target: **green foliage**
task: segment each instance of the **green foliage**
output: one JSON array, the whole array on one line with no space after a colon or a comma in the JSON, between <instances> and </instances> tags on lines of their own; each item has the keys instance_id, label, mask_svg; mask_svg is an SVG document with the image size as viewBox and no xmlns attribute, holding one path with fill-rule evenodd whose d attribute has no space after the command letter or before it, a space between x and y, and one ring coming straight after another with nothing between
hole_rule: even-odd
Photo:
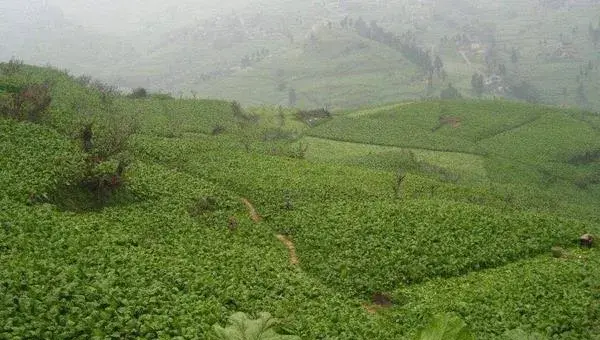
<instances>
[{"instance_id":1,"label":"green foliage","mask_svg":"<svg viewBox=\"0 0 600 340\"><path fill-rule=\"evenodd\" d=\"M19 73L23 68L24 63L23 62L23 61L15 58L11 58L8 62L4 63L0 63L0 74L4 75L9 76Z\"/></svg>"},{"instance_id":2,"label":"green foliage","mask_svg":"<svg viewBox=\"0 0 600 340\"><path fill-rule=\"evenodd\" d=\"M214 331L216 334L216 339L223 340L240 340L244 339L251 340L299 340L300 338L296 336L284 335L277 334L273 328L277 324L277 320L273 318L269 313L259 313L257 320L250 319L245 313L239 312L229 316L229 325L224 328L218 325L214 325Z\"/></svg>"},{"instance_id":3,"label":"green foliage","mask_svg":"<svg viewBox=\"0 0 600 340\"><path fill-rule=\"evenodd\" d=\"M153 99L169 101L167 100L174 100L173 96L171 94L167 93L154 93L150 95Z\"/></svg>"},{"instance_id":4,"label":"green foliage","mask_svg":"<svg viewBox=\"0 0 600 340\"><path fill-rule=\"evenodd\" d=\"M546 340L547 338L538 333L528 333L521 329L514 329L516 330L507 331L504 335L504 339L509 340Z\"/></svg>"},{"instance_id":5,"label":"green foliage","mask_svg":"<svg viewBox=\"0 0 600 340\"><path fill-rule=\"evenodd\" d=\"M595 267L600 259L597 253L585 255L585 251L570 250L565 259L556 259L544 254L537 257L523 260L490 270L470 273L464 276L447 279L436 279L422 284L399 288L394 295L396 300L405 301L394 313L393 317L402 318L399 326L410 327L422 318L423 313L437 313L437 311L454 311L462 315L477 339L506 339L501 335L507 331L518 327L526 330L530 333L538 332L549 338L592 339L597 335L598 330L595 326L598 316L596 312L598 292L591 287L597 287L598 271ZM557 301L569 301L561 304Z\"/></svg>"},{"instance_id":6,"label":"green foliage","mask_svg":"<svg viewBox=\"0 0 600 340\"><path fill-rule=\"evenodd\" d=\"M30 196L47 196L51 194L60 186L74 181L81 176L84 160L84 156L78 149L76 145L50 128L29 123L0 119L0 154L3 154L0 158L0 184L2 188L0 195L24 203Z\"/></svg>"},{"instance_id":7,"label":"green foliage","mask_svg":"<svg viewBox=\"0 0 600 340\"><path fill-rule=\"evenodd\" d=\"M422 329L414 340L476 340L469 330L465 322L458 316L454 314L441 314L433 317L432 321L423 329Z\"/></svg>"},{"instance_id":8,"label":"green foliage","mask_svg":"<svg viewBox=\"0 0 600 340\"><path fill-rule=\"evenodd\" d=\"M198 217L210 212L213 212L218 209L217 201L214 197L209 196L203 197L199 199L190 206L189 212L192 217Z\"/></svg>"},{"instance_id":9,"label":"green foliage","mask_svg":"<svg viewBox=\"0 0 600 340\"><path fill-rule=\"evenodd\" d=\"M593 184L585 190L570 187L575 176L594 173L595 162L570 163L574 156L598 149L595 115L515 103L449 101L390 106L334 115L331 121L313 129L292 119L296 111L264 107L248 109L249 130L241 132L230 102L205 100L131 100L115 92L106 98L93 87L62 72L24 65L19 73L1 78L6 90L49 81L52 98L47 125L0 119L0 321L0 338L211 338L219 332L231 335L238 324L251 331L274 325L265 313L256 320L236 312L269 310L286 321L262 335L312 339L412 339L425 325L428 315L445 315L420 335L433 336L451 333L464 326L445 313L452 311L461 316L478 339L502 340L505 332L517 328L559 339L595 339L600 334L598 249L577 249L577 238L584 233L598 234L597 189ZM86 209L81 178L93 175L96 187L111 181L116 173L128 184L99 209ZM301 137L304 130L326 137L400 146L387 147ZM392 305L373 314L368 302L381 291ZM290 266L289 249L273 235L282 232L294 246L300 264ZM247 198L263 218L260 224L249 219L240 198ZM558 177L550 189L537 186L537 176ZM441 182L444 172L462 174L460 183ZM443 116L461 119L457 127L446 123L432 132ZM239 141L246 132L252 137L249 153ZM563 248L560 259L549 255L553 245ZM234 324L219 328L231 314L236 315ZM296 146L305 159L288 157ZM225 133L211 136L214 126L224 126ZM400 186L402 200L398 200L393 187ZM478 182L465 175L478 172Z\"/></svg>"}]
</instances>

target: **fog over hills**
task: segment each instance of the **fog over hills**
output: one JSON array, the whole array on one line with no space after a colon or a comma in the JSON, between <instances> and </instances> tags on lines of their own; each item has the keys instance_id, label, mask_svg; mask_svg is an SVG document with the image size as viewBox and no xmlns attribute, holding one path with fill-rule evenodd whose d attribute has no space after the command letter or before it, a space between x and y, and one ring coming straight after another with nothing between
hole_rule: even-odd
<instances>
[{"instance_id":1,"label":"fog over hills","mask_svg":"<svg viewBox=\"0 0 600 340\"><path fill-rule=\"evenodd\" d=\"M445 89L467 97L508 97L557 105L598 107L598 74L600 26L597 1L542 0L514 1L425 0L335 1L200 1L180 0L175 2L102 0L81 2L64 0L13 1L3 0L0 26L6 39L0 43L0 58L6 60L13 56L35 64L50 64L80 74L85 73L125 88L141 86L182 96L206 96L239 100L246 104L268 103L311 107L320 106L345 107L418 98L439 97Z\"/></svg>"}]
</instances>

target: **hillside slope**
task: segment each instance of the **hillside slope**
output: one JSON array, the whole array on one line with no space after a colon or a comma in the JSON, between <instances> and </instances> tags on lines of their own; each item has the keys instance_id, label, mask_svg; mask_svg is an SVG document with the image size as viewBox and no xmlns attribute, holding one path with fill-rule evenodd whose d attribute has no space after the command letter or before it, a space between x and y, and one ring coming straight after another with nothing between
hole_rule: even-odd
<instances>
[{"instance_id":1,"label":"hillside slope","mask_svg":"<svg viewBox=\"0 0 600 340\"><path fill-rule=\"evenodd\" d=\"M53 99L42 119L31 122L16 120L4 108L0 120L0 185L0 319L0 338L64 338L89 337L206 339L213 335L213 324L224 324L234 312L268 312L283 321L275 330L309 339L412 339L435 313L458 312L479 339L505 339L504 332L518 328L558 339L593 339L600 336L598 248L579 249L578 238L585 233L599 234L595 195L597 183L584 190L566 183L549 190L524 176L511 182L498 181L489 161L502 159L504 168L516 167L539 148L529 143L554 119L566 128L551 130L563 139L548 138L552 152L528 161L540 169L588 144L590 130L573 137L569 134L586 115L561 115L548 108L491 102L422 103L371 110L373 114L335 116L318 128L300 127L294 112L278 109L242 110L227 102L204 100L179 100L153 95L137 99L104 93L59 71L24 66L11 75L0 74L1 88L11 90L0 94L3 105L19 93L16 86L47 81ZM397 157L405 163L371 164L374 152L381 162L406 145L400 144L378 154L377 146L351 143L333 153L324 142L317 160L301 133L324 134L328 125L341 124L350 135L367 120L381 120L378 138L385 138L400 115L420 133L437 120L426 109L432 105L446 105L451 112L463 112L464 126L440 128L439 143L448 140L480 150L514 150L511 154L480 152L473 156L485 163L486 175L474 181L439 177L458 152L428 156L427 160ZM103 196L86 179L98 177L118 185ZM492 107L500 117L486 125L480 116ZM427 149L426 139L412 134L407 144ZM519 137L529 149L515 149L512 139ZM414 164L398 175L397 164ZM582 174L594 167L592 163L583 165ZM84 136L93 130L92 144ZM541 129L527 128L540 122Z\"/></svg>"}]
</instances>

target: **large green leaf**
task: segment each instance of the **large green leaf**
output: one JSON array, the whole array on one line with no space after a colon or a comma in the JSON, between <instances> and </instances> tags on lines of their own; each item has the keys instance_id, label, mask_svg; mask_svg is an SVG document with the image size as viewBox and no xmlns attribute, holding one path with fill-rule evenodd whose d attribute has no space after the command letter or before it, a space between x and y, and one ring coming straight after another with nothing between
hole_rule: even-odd
<instances>
[{"instance_id":1,"label":"large green leaf","mask_svg":"<svg viewBox=\"0 0 600 340\"><path fill-rule=\"evenodd\" d=\"M277 334L273 328L277 323L277 319L275 319L268 313L259 313L258 319L254 320L250 319L245 313L239 312L230 316L228 326L224 328L218 325L214 325L213 327L216 334L216 339L223 340L299 340L300 338L296 336Z\"/></svg>"},{"instance_id":2,"label":"large green leaf","mask_svg":"<svg viewBox=\"0 0 600 340\"><path fill-rule=\"evenodd\" d=\"M475 339L468 328L465 322L459 317L457 315L448 313L449 314L444 314L436 315L426 327L420 331L415 340L473 340Z\"/></svg>"}]
</instances>

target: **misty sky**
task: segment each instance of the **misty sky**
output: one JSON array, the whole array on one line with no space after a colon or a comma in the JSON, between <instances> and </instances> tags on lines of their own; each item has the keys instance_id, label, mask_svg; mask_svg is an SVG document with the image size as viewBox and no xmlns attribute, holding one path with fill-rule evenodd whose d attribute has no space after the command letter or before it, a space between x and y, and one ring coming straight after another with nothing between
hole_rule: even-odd
<instances>
[{"instance_id":1,"label":"misty sky","mask_svg":"<svg viewBox=\"0 0 600 340\"><path fill-rule=\"evenodd\" d=\"M220 11L243 7L252 2L252 0L172 0L168 1L160 0L88 0L84 1L76 0L0 0L0 8L12 12L26 15L46 6L55 6L60 8L66 19L77 24L100 31L114 33L125 33L129 31L135 31L157 25L161 28L184 25L188 22L214 15Z\"/></svg>"}]
</instances>

